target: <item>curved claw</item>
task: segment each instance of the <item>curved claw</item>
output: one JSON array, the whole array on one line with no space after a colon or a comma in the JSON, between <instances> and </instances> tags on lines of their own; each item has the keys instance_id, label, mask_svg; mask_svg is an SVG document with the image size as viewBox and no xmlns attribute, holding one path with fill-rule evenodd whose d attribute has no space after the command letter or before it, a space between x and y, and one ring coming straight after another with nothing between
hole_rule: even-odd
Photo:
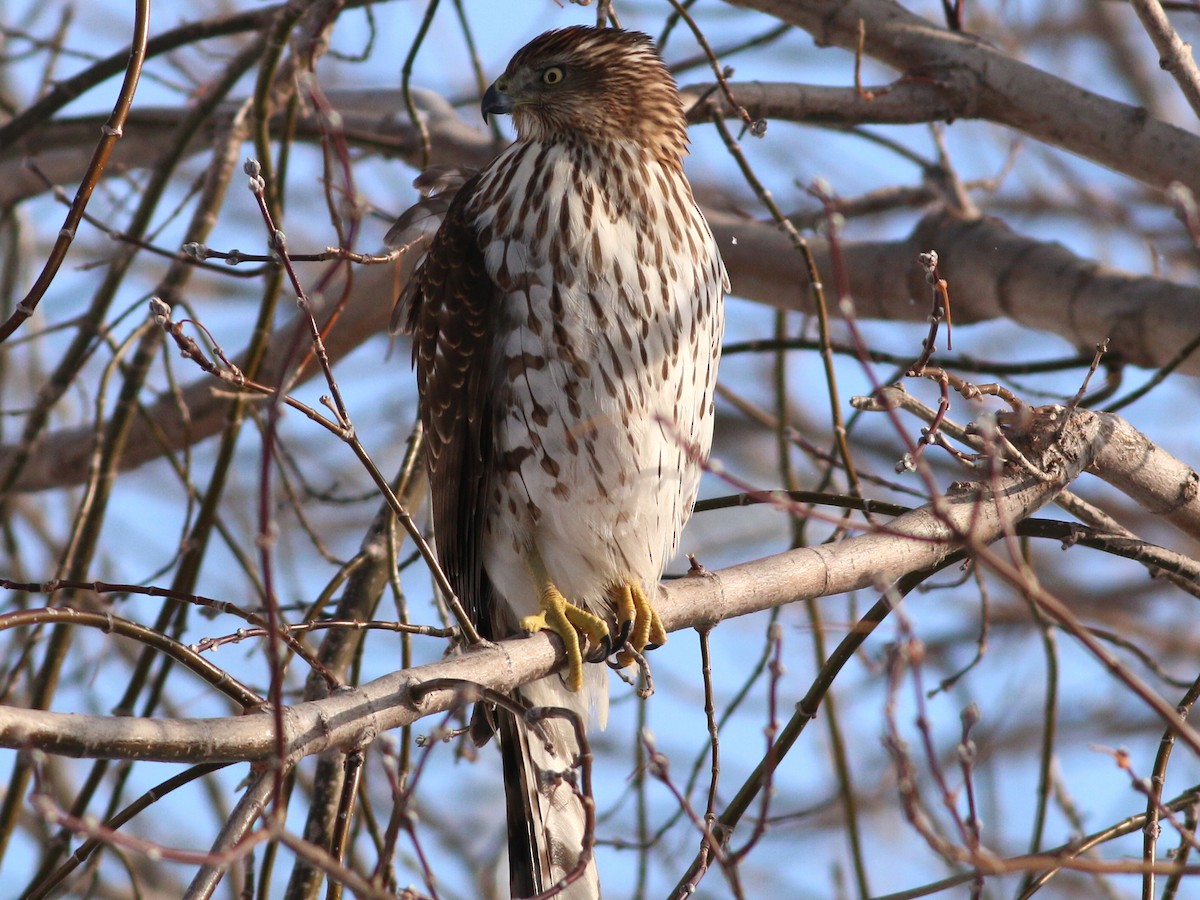
<instances>
[{"instance_id":1,"label":"curved claw","mask_svg":"<svg viewBox=\"0 0 1200 900\"><path fill-rule=\"evenodd\" d=\"M639 583L628 581L615 586L611 592L615 605L620 638L616 647L619 652L616 660L620 666L627 666L635 661L634 655L623 648L628 647L638 654L662 645L667 639L666 631L648 596Z\"/></svg>"},{"instance_id":2,"label":"curved claw","mask_svg":"<svg viewBox=\"0 0 1200 900\"><path fill-rule=\"evenodd\" d=\"M612 587L609 592L614 605L615 616L618 629L618 639L613 651L619 651L623 649L635 627L638 615L637 608L633 592L633 584L629 582L622 582Z\"/></svg>"},{"instance_id":3,"label":"curved claw","mask_svg":"<svg viewBox=\"0 0 1200 900\"><path fill-rule=\"evenodd\" d=\"M588 662L597 663L602 662L608 658L614 651L612 640L610 636L605 635L586 657Z\"/></svg>"},{"instance_id":4,"label":"curved claw","mask_svg":"<svg viewBox=\"0 0 1200 900\"><path fill-rule=\"evenodd\" d=\"M624 621L619 620L618 623L619 630L610 652L617 652L623 649L629 639L634 627L635 622L632 618Z\"/></svg>"}]
</instances>

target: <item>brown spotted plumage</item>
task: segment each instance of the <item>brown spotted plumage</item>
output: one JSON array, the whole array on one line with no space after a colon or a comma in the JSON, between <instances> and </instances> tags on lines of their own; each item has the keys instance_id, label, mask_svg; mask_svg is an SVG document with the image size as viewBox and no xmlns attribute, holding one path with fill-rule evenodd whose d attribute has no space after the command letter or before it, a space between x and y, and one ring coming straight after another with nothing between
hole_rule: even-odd
<instances>
[{"instance_id":1,"label":"brown spotted plumage","mask_svg":"<svg viewBox=\"0 0 1200 900\"><path fill-rule=\"evenodd\" d=\"M639 652L666 639L650 601L694 503L702 460L710 446L726 276L715 244L683 173L687 126L676 86L645 34L575 27L546 33L520 50L483 98L484 113L512 113L519 139L457 191L428 250L397 307L412 335L428 452L436 546L447 576L484 635L495 638L542 627L558 631L568 648L569 672L523 687L518 696L531 705L607 712L607 673L603 666L583 666L583 655L627 646ZM598 897L596 869L586 861L583 808L574 785L575 737L561 722L547 722L548 743L504 711L497 711L508 797L513 895L541 892L565 877L573 880L563 897Z\"/></svg>"}]
</instances>

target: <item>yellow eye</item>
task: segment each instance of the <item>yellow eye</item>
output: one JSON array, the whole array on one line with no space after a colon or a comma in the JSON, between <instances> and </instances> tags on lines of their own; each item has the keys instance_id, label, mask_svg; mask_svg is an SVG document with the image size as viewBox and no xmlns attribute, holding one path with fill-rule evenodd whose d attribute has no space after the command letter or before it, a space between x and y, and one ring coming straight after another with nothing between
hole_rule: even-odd
<instances>
[{"instance_id":1,"label":"yellow eye","mask_svg":"<svg viewBox=\"0 0 1200 900\"><path fill-rule=\"evenodd\" d=\"M542 80L545 85L555 85L563 81L564 77L564 70L560 67L555 66L545 69L542 73Z\"/></svg>"}]
</instances>

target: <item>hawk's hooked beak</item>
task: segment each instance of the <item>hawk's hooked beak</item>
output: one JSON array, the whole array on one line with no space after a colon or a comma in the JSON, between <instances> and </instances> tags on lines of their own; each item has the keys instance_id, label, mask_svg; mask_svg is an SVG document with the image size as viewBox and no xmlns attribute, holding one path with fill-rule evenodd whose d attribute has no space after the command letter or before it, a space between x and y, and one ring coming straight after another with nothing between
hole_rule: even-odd
<instances>
[{"instance_id":1,"label":"hawk's hooked beak","mask_svg":"<svg viewBox=\"0 0 1200 900\"><path fill-rule=\"evenodd\" d=\"M507 85L498 80L489 87L482 98L481 109L485 124L489 114L493 115L506 114L511 112L515 105L513 100L504 90Z\"/></svg>"}]
</instances>

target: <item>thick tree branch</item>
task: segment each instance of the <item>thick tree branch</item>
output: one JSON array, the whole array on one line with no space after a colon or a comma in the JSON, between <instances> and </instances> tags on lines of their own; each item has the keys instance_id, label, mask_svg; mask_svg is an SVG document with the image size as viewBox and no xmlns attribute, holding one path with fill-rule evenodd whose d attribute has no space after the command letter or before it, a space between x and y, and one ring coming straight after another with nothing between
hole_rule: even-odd
<instances>
[{"instance_id":1,"label":"thick tree branch","mask_svg":"<svg viewBox=\"0 0 1200 900\"><path fill-rule=\"evenodd\" d=\"M1125 273L1076 257L1062 246L1025 238L992 219L964 220L945 212L927 217L904 242L846 242L841 245L846 280L859 318L924 321L928 309L912 300L928 291L917 257L920 252L937 249L942 273L953 291L955 323L964 324L1002 317L1059 335L1085 351L1107 338L1112 358L1147 368L1163 367L1200 331L1200 289L1159 279ZM785 309L812 311L805 267L786 236L771 225L710 212L710 222L716 234L737 295ZM189 416L183 418L173 397L149 405L146 416L135 422L120 468L131 469L220 432L232 396L206 375L182 389ZM326 350L334 363L373 336L385 333L393 299L405 272L374 265L356 270L350 298L336 325L326 336ZM86 476L92 426L80 426L48 434L23 471L14 489L28 492L81 483ZM295 327L287 323L274 334L266 364L267 380L277 377L272 361L287 358ZM824 283L836 284L827 244L815 240L810 243ZM393 375L400 382L407 378L407 350L400 350ZM1192 356L1178 367L1180 373L1200 375L1200 356ZM12 456L13 445L0 446L0 470ZM297 378L301 383L319 373L312 365ZM333 285L327 293L337 297L340 285Z\"/></svg>"},{"instance_id":2,"label":"thick tree branch","mask_svg":"<svg viewBox=\"0 0 1200 900\"><path fill-rule=\"evenodd\" d=\"M738 103L754 118L824 126L842 129L864 124L917 124L966 118L970 108L963 98L950 95L942 86L927 82L909 81L890 86L857 90L853 87L833 87L784 82L732 82L730 86ZM726 118L737 118L739 114L712 84L698 84L680 88L692 124L704 124L711 121L710 109L715 106Z\"/></svg>"},{"instance_id":3,"label":"thick tree branch","mask_svg":"<svg viewBox=\"0 0 1200 900\"><path fill-rule=\"evenodd\" d=\"M1178 84L1194 113L1200 116L1200 75L1195 62L1190 44L1186 43L1172 27L1160 0L1130 0L1134 9L1159 53L1160 67L1171 74Z\"/></svg>"},{"instance_id":4,"label":"thick tree branch","mask_svg":"<svg viewBox=\"0 0 1200 900\"><path fill-rule=\"evenodd\" d=\"M834 595L865 588L882 588L907 573L931 567L961 546L981 547L1003 536L1011 526L1051 500L1083 471L1102 465L1111 435L1125 427L1115 416L1045 407L1020 446L1047 475L1043 480L1014 465L993 483L956 484L938 501L902 515L880 529L835 543L786 552L707 574L664 584L656 604L667 630L709 626L730 618L801 600ZM422 697L421 685L443 678L477 684L504 693L555 670L564 658L557 641L545 633L511 640L444 661L396 673L317 701L301 703L284 710L285 744L292 760L317 753L363 746L382 733L465 702L455 691L439 690ZM82 716L0 706L0 746L78 757L129 758L193 763L269 759L276 747L268 716L257 714L229 718L152 720L143 718ZM1184 739L1200 750L1200 736L1180 725ZM1138 467L1142 461L1121 453L1122 465ZM1188 508L1193 516L1197 507L1194 495Z\"/></svg>"},{"instance_id":5,"label":"thick tree branch","mask_svg":"<svg viewBox=\"0 0 1200 900\"><path fill-rule=\"evenodd\" d=\"M1182 129L1151 118L1146 111L1096 94L1018 60L980 38L961 32L952 32L906 10L893 0L731 0L733 5L755 9L807 30L819 45L834 45L852 51L857 47L861 27L865 34L864 52L902 73L909 79L934 85L949 96L960 117L987 119L1086 158L1162 190L1177 181L1200 193L1200 140Z\"/></svg>"},{"instance_id":6,"label":"thick tree branch","mask_svg":"<svg viewBox=\"0 0 1200 900\"><path fill-rule=\"evenodd\" d=\"M1195 469L1159 448L1147 437L1118 416L1095 414L1106 423L1106 436L1098 451L1096 459L1090 471L1132 499L1149 512L1164 519L1186 534L1200 541L1200 476Z\"/></svg>"},{"instance_id":7,"label":"thick tree branch","mask_svg":"<svg viewBox=\"0 0 1200 900\"><path fill-rule=\"evenodd\" d=\"M28 169L25 160L34 159L45 176L55 183L71 183L84 168L101 118L90 116L48 121L13 143L0 146L0 209L46 191L44 181ZM350 144L401 158L416 166L420 157L420 135L406 115L400 91L386 90L329 91L328 98L341 117L341 125ZM448 102L433 91L413 90L418 113L425 118L436 162L481 167L496 153L494 144L489 134L465 122ZM123 140L116 145L107 167L109 175L153 166L158 162L165 138L173 134L188 110L177 107L149 107L131 111ZM221 105L210 119L210 129L198 133L188 149L191 154L206 151L211 145L212 134L238 112L245 102L237 99ZM296 139L316 143L321 137L321 122L311 109L298 119ZM282 114L271 121L272 134L283 128Z\"/></svg>"},{"instance_id":8,"label":"thick tree branch","mask_svg":"<svg viewBox=\"0 0 1200 900\"><path fill-rule=\"evenodd\" d=\"M834 87L785 82L733 82L730 86L738 102L754 117L839 128L868 124L914 124L961 119L988 119L1162 189L1177 181L1200 193L1200 137L1149 116L1144 110L1101 97L1012 58L970 36L943 31L903 10L903 15L888 21L881 37L868 26L866 50L910 76L894 85L860 92L852 86ZM87 148L100 122L95 116L49 121L0 149L0 207L43 192L44 186L22 163L32 156L53 181L68 183L86 166ZM420 165L420 135L405 116L401 91L388 89L331 91L329 95L351 144L402 158L413 165ZM462 120L447 102L432 91L418 90L413 93L431 139L432 159L437 163L480 166L494 154L495 147L489 135ZM161 136L172 131L185 112L175 107L134 110L109 166L111 172L152 166L157 161ZM708 123L712 104L730 118L739 115L710 83L681 88L693 124ZM836 18L837 25L821 42L833 42L852 49L857 38L856 25ZM321 131L311 111L300 119L297 138L314 141ZM885 39L897 34L923 52L892 52ZM232 102L213 121L233 114L238 105ZM205 150L208 135L199 135L194 150ZM878 2L892 9L887 0L860 0L866 7ZM994 86L988 80L997 70L1004 77ZM932 34L937 53L925 46Z\"/></svg>"},{"instance_id":9,"label":"thick tree branch","mask_svg":"<svg viewBox=\"0 0 1200 900\"><path fill-rule=\"evenodd\" d=\"M1005 317L1028 327L1059 335L1084 352L1106 338L1114 359L1150 369L1166 365L1200 330L1200 289L1156 278L1134 275L1075 256L1062 245L1021 236L993 218L963 219L946 212L927 216L905 240L897 242L846 242L841 245L847 286L860 318L924 322L928 307L911 299L926 296L928 290L917 254L936 249L942 276L948 281L954 302L954 320L957 325ZM729 215L710 214L710 223L717 234L735 294L782 308L811 310L806 270L786 235L768 225L741 222ZM825 285L836 284L827 246L818 240L810 242ZM1200 358L1193 356L1176 370L1200 375Z\"/></svg>"}]
</instances>

